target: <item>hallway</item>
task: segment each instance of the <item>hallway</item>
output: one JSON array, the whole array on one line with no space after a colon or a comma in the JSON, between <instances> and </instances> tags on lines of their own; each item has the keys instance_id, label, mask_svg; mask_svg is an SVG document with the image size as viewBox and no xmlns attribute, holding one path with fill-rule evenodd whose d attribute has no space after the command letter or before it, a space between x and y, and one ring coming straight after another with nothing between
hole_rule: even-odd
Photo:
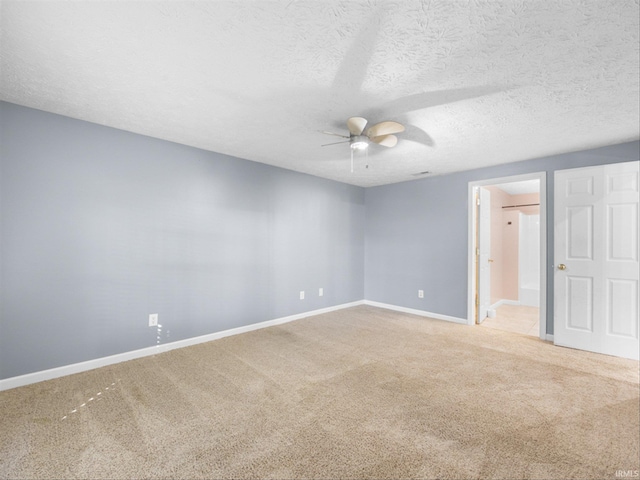
<instances>
[{"instance_id":1,"label":"hallway","mask_svg":"<svg viewBox=\"0 0 640 480\"><path fill-rule=\"evenodd\" d=\"M491 328L539 337L539 307L512 305L503 305L496 309L496 318L486 318L480 325L484 327Z\"/></svg>"}]
</instances>

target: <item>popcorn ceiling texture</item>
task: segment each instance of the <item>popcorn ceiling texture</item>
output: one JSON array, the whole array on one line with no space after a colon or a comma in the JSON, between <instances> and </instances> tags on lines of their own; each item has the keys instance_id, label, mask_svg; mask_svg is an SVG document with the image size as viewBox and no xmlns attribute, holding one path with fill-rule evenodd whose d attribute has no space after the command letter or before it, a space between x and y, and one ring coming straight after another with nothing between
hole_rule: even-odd
<instances>
[{"instance_id":1,"label":"popcorn ceiling texture","mask_svg":"<svg viewBox=\"0 0 640 480\"><path fill-rule=\"evenodd\" d=\"M361 186L370 186L407 180L425 170L440 174L619 143L639 139L639 4L637 0L604 0L388 1L352 1L102 2L20 2L3 0L0 14L1 100ZM346 134L345 119L358 114L375 122L394 119L408 126L394 149L372 145L367 159L356 157L356 172L350 173L350 151L347 144L320 147L341 139L320 134L324 129Z\"/></svg>"}]
</instances>

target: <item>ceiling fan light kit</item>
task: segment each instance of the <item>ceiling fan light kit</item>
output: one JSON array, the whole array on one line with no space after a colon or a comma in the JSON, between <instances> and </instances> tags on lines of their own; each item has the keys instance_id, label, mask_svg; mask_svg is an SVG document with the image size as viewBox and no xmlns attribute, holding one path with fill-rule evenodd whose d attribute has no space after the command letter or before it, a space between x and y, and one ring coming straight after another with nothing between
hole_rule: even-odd
<instances>
[{"instance_id":1,"label":"ceiling fan light kit","mask_svg":"<svg viewBox=\"0 0 640 480\"><path fill-rule=\"evenodd\" d=\"M368 139L366 136L360 135L355 135L357 136L352 136L350 140L350 148L353 150L364 150L368 148L369 144Z\"/></svg>"},{"instance_id":2,"label":"ceiling fan light kit","mask_svg":"<svg viewBox=\"0 0 640 480\"><path fill-rule=\"evenodd\" d=\"M384 121L376 124L366 129L368 122L364 117L351 117L346 121L349 132L349 136L334 133L326 131L322 133L349 138L344 142L339 142L322 145L324 146L333 145L339 143L349 143L351 151L351 170L353 173L353 152L367 150L371 142L388 148L393 147L397 144L398 139L394 134L403 132L405 128L402 124L392 121Z\"/></svg>"}]
</instances>

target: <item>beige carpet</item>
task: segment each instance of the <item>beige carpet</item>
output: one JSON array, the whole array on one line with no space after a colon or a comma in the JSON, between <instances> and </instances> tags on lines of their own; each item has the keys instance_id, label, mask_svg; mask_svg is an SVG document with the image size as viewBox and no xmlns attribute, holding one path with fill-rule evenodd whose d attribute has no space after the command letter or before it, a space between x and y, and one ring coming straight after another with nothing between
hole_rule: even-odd
<instances>
[{"instance_id":1,"label":"beige carpet","mask_svg":"<svg viewBox=\"0 0 640 480\"><path fill-rule=\"evenodd\" d=\"M530 336L437 321L364 306L357 307L0 393L0 478L17 478L506 478L616 478L617 471L639 470L639 403L638 362L556 347Z\"/></svg>"},{"instance_id":2,"label":"beige carpet","mask_svg":"<svg viewBox=\"0 0 640 480\"><path fill-rule=\"evenodd\" d=\"M539 338L539 315L540 311L538 307L525 306L521 305L501 305L496 311L496 318L485 318L480 325L486 328L491 328L530 335L534 336Z\"/></svg>"}]
</instances>

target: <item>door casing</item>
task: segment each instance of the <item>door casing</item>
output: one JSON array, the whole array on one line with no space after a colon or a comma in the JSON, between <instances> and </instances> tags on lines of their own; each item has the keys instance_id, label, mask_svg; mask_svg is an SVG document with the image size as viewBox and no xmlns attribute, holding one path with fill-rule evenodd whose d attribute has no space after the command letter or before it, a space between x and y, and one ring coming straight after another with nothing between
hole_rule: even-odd
<instances>
[{"instance_id":1,"label":"door casing","mask_svg":"<svg viewBox=\"0 0 640 480\"><path fill-rule=\"evenodd\" d=\"M547 334L547 215L546 172L535 172L533 173L468 182L468 292L467 323L473 326L476 322L476 308L475 303L477 282L476 275L475 254L477 246L476 226L477 222L477 212L474 189L478 187L530 180L539 180L540 192L540 297L539 320L539 338L552 341L554 336Z\"/></svg>"},{"instance_id":2,"label":"door casing","mask_svg":"<svg viewBox=\"0 0 640 480\"><path fill-rule=\"evenodd\" d=\"M476 252L476 279L480 282L476 293L477 297L476 304L476 323L479 324L483 322L487 315L491 302L490 294L491 290L491 270L490 266L491 246L491 196L490 191L481 187L477 187L476 195L477 203L476 215L478 216L475 226L478 231L476 238L478 248Z\"/></svg>"}]
</instances>

